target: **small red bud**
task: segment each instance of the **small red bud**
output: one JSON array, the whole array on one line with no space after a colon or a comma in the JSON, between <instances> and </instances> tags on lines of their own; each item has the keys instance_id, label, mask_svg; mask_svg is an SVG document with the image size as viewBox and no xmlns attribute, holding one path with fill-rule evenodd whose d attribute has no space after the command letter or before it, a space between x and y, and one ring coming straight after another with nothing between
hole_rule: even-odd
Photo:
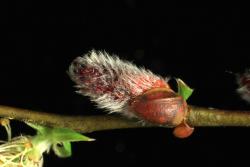
<instances>
[{"instance_id":1,"label":"small red bud","mask_svg":"<svg viewBox=\"0 0 250 167\"><path fill-rule=\"evenodd\" d=\"M188 137L193 133L194 129L194 128L189 126L184 120L183 123L182 123L176 127L175 127L173 132L174 136L178 137L179 138L186 138Z\"/></svg>"}]
</instances>

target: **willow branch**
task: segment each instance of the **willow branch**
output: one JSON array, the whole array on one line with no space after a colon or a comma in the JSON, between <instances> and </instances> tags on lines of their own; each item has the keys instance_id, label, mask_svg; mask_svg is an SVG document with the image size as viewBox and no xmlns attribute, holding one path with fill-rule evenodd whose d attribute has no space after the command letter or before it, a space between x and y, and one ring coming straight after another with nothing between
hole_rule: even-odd
<instances>
[{"instance_id":1,"label":"willow branch","mask_svg":"<svg viewBox=\"0 0 250 167\"><path fill-rule=\"evenodd\" d=\"M22 121L26 121L48 126L65 128L69 128L81 132L88 133L96 131L109 130L116 129L135 128L158 127L154 125L143 125L135 120L129 120L121 117L108 115L98 116L70 116L41 112L24 109L0 105L0 117L3 117ZM189 111L187 117L187 123L192 126L205 126L209 127L222 126L250 126L250 112L238 111L234 111L214 109L194 106L189 106Z\"/></svg>"}]
</instances>

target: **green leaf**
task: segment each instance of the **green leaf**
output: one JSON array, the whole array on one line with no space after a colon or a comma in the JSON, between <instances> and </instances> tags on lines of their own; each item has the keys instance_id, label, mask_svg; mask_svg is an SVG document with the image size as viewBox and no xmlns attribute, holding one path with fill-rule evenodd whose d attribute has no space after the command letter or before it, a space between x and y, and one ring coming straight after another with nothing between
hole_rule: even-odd
<instances>
[{"instance_id":1,"label":"green leaf","mask_svg":"<svg viewBox=\"0 0 250 167\"><path fill-rule=\"evenodd\" d=\"M74 130L69 129L65 128L50 128L46 127L36 124L26 122L26 124L35 129L36 131L37 129L38 134L42 136L46 136L47 139L52 140L51 142L65 142L65 141L69 142L86 141L94 141L95 139L90 138L79 133L74 131Z\"/></svg>"},{"instance_id":2,"label":"green leaf","mask_svg":"<svg viewBox=\"0 0 250 167\"><path fill-rule=\"evenodd\" d=\"M69 142L63 142L61 143L56 143L52 145L52 148L55 153L58 157L63 158L70 157L72 154L71 143Z\"/></svg>"},{"instance_id":3,"label":"green leaf","mask_svg":"<svg viewBox=\"0 0 250 167\"><path fill-rule=\"evenodd\" d=\"M36 130L37 130L37 135L35 135L32 139L32 144L34 147L35 152L37 152L41 154L46 151L48 152L49 151L51 147L57 156L62 158L66 157L70 157L72 154L71 146L71 142L84 141L94 141L95 139L90 138L79 133L74 131L74 130L63 128L54 128L46 127L36 124L26 122L27 124L28 125Z\"/></svg>"},{"instance_id":4,"label":"green leaf","mask_svg":"<svg viewBox=\"0 0 250 167\"><path fill-rule=\"evenodd\" d=\"M190 88L185 82L178 78L176 79L178 86L178 94L180 95L186 100L192 95L193 91L194 90Z\"/></svg>"},{"instance_id":5,"label":"green leaf","mask_svg":"<svg viewBox=\"0 0 250 167\"><path fill-rule=\"evenodd\" d=\"M25 123L37 131L38 134L44 134L42 135L49 133L47 132L51 130L52 129L41 125L40 125L28 122L25 122Z\"/></svg>"},{"instance_id":6,"label":"green leaf","mask_svg":"<svg viewBox=\"0 0 250 167\"><path fill-rule=\"evenodd\" d=\"M55 143L56 142L69 142L86 141L94 141L95 139L90 138L74 131L74 130L62 128L53 128L52 133L52 137Z\"/></svg>"}]
</instances>

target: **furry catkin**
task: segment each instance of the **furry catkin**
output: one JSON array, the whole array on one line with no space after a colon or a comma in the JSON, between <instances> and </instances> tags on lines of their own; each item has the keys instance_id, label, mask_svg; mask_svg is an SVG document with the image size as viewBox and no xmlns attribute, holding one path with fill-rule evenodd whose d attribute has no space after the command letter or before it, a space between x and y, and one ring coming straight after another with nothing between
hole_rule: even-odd
<instances>
[{"instance_id":1,"label":"furry catkin","mask_svg":"<svg viewBox=\"0 0 250 167\"><path fill-rule=\"evenodd\" d=\"M93 50L86 54L81 57L77 57L72 63L69 68L69 74L72 80L76 83L76 87L79 88L78 93L90 97L92 101L96 102L99 108L103 108L110 112L118 112L131 117L136 117L133 113L128 111L128 106L132 99L150 89L155 88L169 88L167 81L161 77L152 73L152 72L143 68L139 68L130 62L121 60L117 56L113 55L111 56L105 52L102 52Z\"/></svg>"},{"instance_id":2,"label":"furry catkin","mask_svg":"<svg viewBox=\"0 0 250 167\"><path fill-rule=\"evenodd\" d=\"M243 100L248 101L246 102L250 103L250 69L249 69L244 72L246 73L240 74L238 75L237 79L239 87L237 90L237 91Z\"/></svg>"}]
</instances>

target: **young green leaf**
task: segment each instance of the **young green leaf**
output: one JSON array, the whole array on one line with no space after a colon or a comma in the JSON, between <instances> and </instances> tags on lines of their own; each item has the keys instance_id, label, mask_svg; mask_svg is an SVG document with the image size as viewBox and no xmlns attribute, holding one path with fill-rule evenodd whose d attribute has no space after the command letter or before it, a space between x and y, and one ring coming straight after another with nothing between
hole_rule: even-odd
<instances>
[{"instance_id":1,"label":"young green leaf","mask_svg":"<svg viewBox=\"0 0 250 167\"><path fill-rule=\"evenodd\" d=\"M40 125L28 122L25 122L25 123L37 131L38 134L43 134L43 135L48 133L48 130L49 132L51 128L50 128Z\"/></svg>"},{"instance_id":2,"label":"young green leaf","mask_svg":"<svg viewBox=\"0 0 250 167\"><path fill-rule=\"evenodd\" d=\"M70 129L62 128L53 128L52 131L53 138L54 142L69 142L86 141L94 141L95 139L90 138L74 131Z\"/></svg>"},{"instance_id":3,"label":"young green leaf","mask_svg":"<svg viewBox=\"0 0 250 167\"><path fill-rule=\"evenodd\" d=\"M63 128L51 128L31 123L26 123L30 126L36 130L37 130L37 135L32 138L32 143L34 146L34 152L40 153L39 154L39 155L46 151L48 152L49 151L51 147L57 156L62 158L66 157L70 157L72 153L71 146L71 142L84 141L94 141L95 139L90 138L74 131L74 130Z\"/></svg>"},{"instance_id":4,"label":"young green leaf","mask_svg":"<svg viewBox=\"0 0 250 167\"><path fill-rule=\"evenodd\" d=\"M178 94L180 95L186 100L192 95L193 91L194 90L190 88L185 82L178 78L176 79L178 86Z\"/></svg>"},{"instance_id":5,"label":"young green leaf","mask_svg":"<svg viewBox=\"0 0 250 167\"><path fill-rule=\"evenodd\" d=\"M36 124L26 122L26 124L33 128L37 131L39 135L46 136L47 139L54 143L54 142L58 143L59 142L69 142L86 141L94 141L95 139L90 138L79 133L74 131L74 130L69 129L65 128L51 128L43 126Z\"/></svg>"}]
</instances>

